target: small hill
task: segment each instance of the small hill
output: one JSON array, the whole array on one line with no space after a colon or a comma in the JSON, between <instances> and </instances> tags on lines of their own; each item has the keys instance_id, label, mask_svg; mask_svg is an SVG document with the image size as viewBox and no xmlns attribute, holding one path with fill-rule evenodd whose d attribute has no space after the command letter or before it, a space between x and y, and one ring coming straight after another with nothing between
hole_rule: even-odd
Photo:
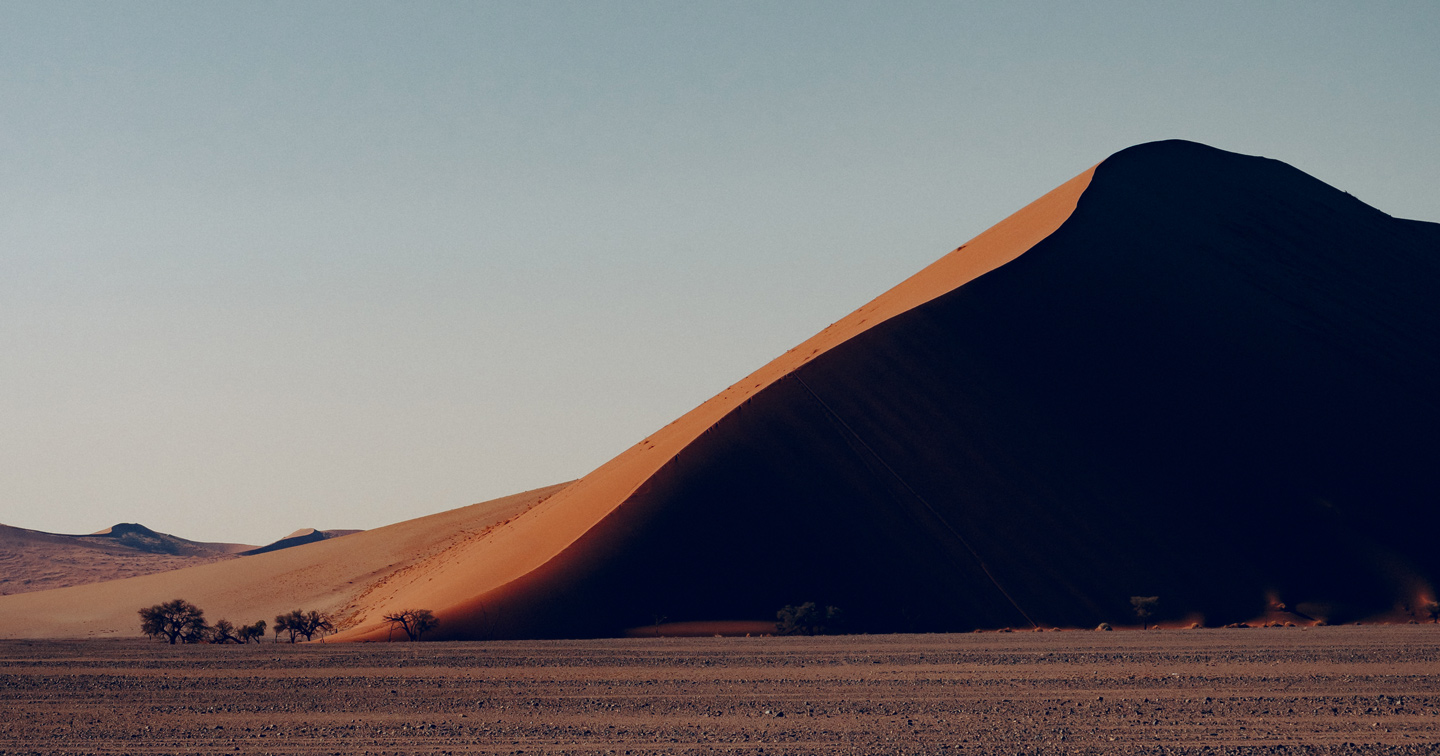
<instances>
[{"instance_id":1,"label":"small hill","mask_svg":"<svg viewBox=\"0 0 1440 756\"><path fill-rule=\"evenodd\" d=\"M283 538L264 546L239 552L243 557L275 551L361 532L361 530L319 530L312 528L303 528Z\"/></svg>"},{"instance_id":2,"label":"small hill","mask_svg":"<svg viewBox=\"0 0 1440 756\"><path fill-rule=\"evenodd\" d=\"M242 544L197 542L158 532L137 523L120 523L91 534L72 537L96 542L107 541L141 552L179 556L200 556L216 554L236 554L254 547Z\"/></svg>"},{"instance_id":3,"label":"small hill","mask_svg":"<svg viewBox=\"0 0 1440 756\"><path fill-rule=\"evenodd\" d=\"M235 558L235 548L250 548L237 544L211 544L189 541L131 524L120 524L91 535L62 535L0 525L0 595L33 592L159 573Z\"/></svg>"}]
</instances>

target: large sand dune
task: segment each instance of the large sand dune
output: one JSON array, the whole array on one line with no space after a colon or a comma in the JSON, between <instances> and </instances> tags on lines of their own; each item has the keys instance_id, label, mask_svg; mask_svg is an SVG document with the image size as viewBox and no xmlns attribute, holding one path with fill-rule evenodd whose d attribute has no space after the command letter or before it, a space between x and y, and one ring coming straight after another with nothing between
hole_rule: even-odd
<instances>
[{"instance_id":1,"label":"large sand dune","mask_svg":"<svg viewBox=\"0 0 1440 756\"><path fill-rule=\"evenodd\" d=\"M1381 612L1422 597L1440 566L1429 545L1440 488L1434 379L1440 372L1440 227L1392 218L1284 164L1180 142L1138 146L1115 155L684 417L511 524L470 545L396 602L437 608L445 637L604 635L653 620L764 619L785 603L816 600L845 608L856 629L960 629L977 626L1084 625L1128 618L1132 595L1160 595L1164 614L1228 621L1255 617L1278 599L1333 620Z\"/></svg>"},{"instance_id":2,"label":"large sand dune","mask_svg":"<svg viewBox=\"0 0 1440 756\"><path fill-rule=\"evenodd\" d=\"M270 597L239 585L223 596L241 620L304 604L345 612L349 639L384 638L380 614L397 608L430 607L443 619L436 638L612 635L665 618L680 623L764 620L783 604L812 600L841 606L856 630L930 630L1039 624L1080 626L1125 619L1133 595L1160 595L1163 616L1220 622L1253 618L1279 600L1331 621L1376 614L1429 596L1440 562L1430 545L1440 493L1440 406L1432 387L1440 369L1440 226L1394 219L1282 163L1179 141L1126 149L1075 178L553 496L462 537L444 541L438 521L406 549L395 548L383 529L252 558L301 559L312 568L303 586L271 579ZM210 566L118 583L146 589L74 589L0 598L0 634L75 635L114 621L160 591L200 600ZM331 574L331 567L374 548L407 554L403 572L381 558ZM45 618L39 630L16 630L15 611Z\"/></svg>"}]
</instances>

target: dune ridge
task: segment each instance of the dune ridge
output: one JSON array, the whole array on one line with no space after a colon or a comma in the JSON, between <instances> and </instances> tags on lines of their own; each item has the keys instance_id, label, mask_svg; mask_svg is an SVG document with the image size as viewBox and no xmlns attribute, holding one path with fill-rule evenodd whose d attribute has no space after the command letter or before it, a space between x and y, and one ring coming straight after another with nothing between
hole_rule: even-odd
<instances>
[{"instance_id":1,"label":"dune ridge","mask_svg":"<svg viewBox=\"0 0 1440 756\"><path fill-rule=\"evenodd\" d=\"M721 418L741 407L752 397L826 351L860 333L1013 260L1058 228L1072 211L1090 179L1092 168L1069 180L929 266L663 428L490 537L459 552L444 555L457 566L436 568L424 585L417 584L395 604L371 606L356 630L340 638L378 638L383 632L373 619L402 605L439 607L446 634L503 634L485 609L486 603L513 601L507 596L485 596L486 591L497 590L539 570L628 501L645 482Z\"/></svg>"},{"instance_id":2,"label":"dune ridge","mask_svg":"<svg viewBox=\"0 0 1440 756\"><path fill-rule=\"evenodd\" d=\"M673 622L764 620L783 604L812 600L843 606L856 630L951 630L975 627L1082 626L1130 620L1129 596L1160 595L1163 620L1234 622L1261 616L1275 596L1330 621L1417 611L1440 568L1418 534L1437 524L1425 505L1440 494L1440 478L1428 462L1440 449L1427 428L1440 421L1429 380L1439 372L1440 233L1434 224L1396 220L1283 163L1174 140L1124 150L726 391L508 526L448 556L395 601L436 608L444 621L438 637L610 636L661 615ZM378 637L368 617L347 638ZM972 250L994 267L959 265Z\"/></svg>"},{"instance_id":3,"label":"dune ridge","mask_svg":"<svg viewBox=\"0 0 1440 756\"><path fill-rule=\"evenodd\" d=\"M759 628L783 604L840 605L851 630L877 632L1128 624L1131 596L1160 596L1155 621L1166 625L1249 621L1287 605L1295 616L1334 622L1376 616L1417 617L1440 572L1428 535L1439 525L1439 403L1432 381L1440 372L1440 225L1395 219L1286 164L1177 140L1123 149L571 484L493 502L482 513L410 522L248 559L294 560L310 570L289 587L344 615L342 640L383 640L385 611L428 607L442 619L432 639L612 636L660 628ZM126 590L59 591L0 598L0 637L126 633L135 599L221 575L215 565L111 584ZM239 587L213 596L236 608L275 600ZM39 630L19 630L5 619L13 608L49 615ZM365 565L340 589L330 563ZM393 560L358 554L385 549Z\"/></svg>"}]
</instances>

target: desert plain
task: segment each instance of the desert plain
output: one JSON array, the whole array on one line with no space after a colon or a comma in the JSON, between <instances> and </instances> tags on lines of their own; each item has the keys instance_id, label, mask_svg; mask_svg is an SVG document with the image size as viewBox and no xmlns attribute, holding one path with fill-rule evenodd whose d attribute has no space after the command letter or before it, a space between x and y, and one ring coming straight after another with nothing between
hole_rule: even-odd
<instances>
[{"instance_id":1,"label":"desert plain","mask_svg":"<svg viewBox=\"0 0 1440 756\"><path fill-rule=\"evenodd\" d=\"M724 638L654 638L426 643L266 644L245 646L188 646L129 640L16 640L0 642L0 754L631 754L1290 754L1433 753L1440 749L1440 628L1430 625L1333 627Z\"/></svg>"}]
</instances>

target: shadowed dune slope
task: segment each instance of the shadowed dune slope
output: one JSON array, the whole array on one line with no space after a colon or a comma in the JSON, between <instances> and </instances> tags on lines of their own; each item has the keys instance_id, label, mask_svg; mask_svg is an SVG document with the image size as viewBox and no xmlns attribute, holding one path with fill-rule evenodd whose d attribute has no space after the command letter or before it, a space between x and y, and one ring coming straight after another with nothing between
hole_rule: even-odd
<instances>
[{"instance_id":1,"label":"shadowed dune slope","mask_svg":"<svg viewBox=\"0 0 1440 756\"><path fill-rule=\"evenodd\" d=\"M937 264L481 542L396 601L439 610L442 637L603 636L666 617L671 621L765 619L783 604L810 600L842 606L856 630L930 630L1126 621L1132 595L1160 595L1162 619L1199 615L1212 622L1249 619L1277 598L1331 621L1383 612L1427 594L1440 565L1431 543L1440 497L1440 409L1434 387L1440 366L1440 225L1394 219L1283 163L1171 140L1124 150L1007 222L1031 229L1030 237L1009 236L997 269L955 273ZM983 236L950 257L986 246Z\"/></svg>"},{"instance_id":2,"label":"shadowed dune slope","mask_svg":"<svg viewBox=\"0 0 1440 756\"><path fill-rule=\"evenodd\" d=\"M763 400L765 411L794 373L856 337L1012 260L1052 233L1070 214L1092 175L1087 170L644 440L542 504L485 538L445 554L447 564L426 567L427 579L396 595L394 601L369 605L355 630L340 635L342 639L376 639L388 636L378 619L386 611L408 607L430 607L443 619L436 637L527 637L619 634L624 628L651 623L658 612L680 621L773 618L775 586L757 590L749 576L776 556L765 549L774 538L802 537L828 515L776 497L781 491L760 491L766 500L715 503L663 498L653 492L691 469L731 466L762 490L768 482L745 461L711 457L714 442L731 437L734 420L750 415L752 405ZM772 418L776 432L799 432L796 443L806 444L812 429L793 428L792 406ZM675 600L655 595L647 582L662 575L681 587ZM797 458L772 457L765 465L808 464ZM808 471L818 480L830 475L830 467L815 466ZM726 522L720 530L704 532L716 517ZM817 463L828 451L817 446L813 449ZM839 457L832 461L845 468L849 462ZM781 512L789 521L774 521Z\"/></svg>"}]
</instances>

